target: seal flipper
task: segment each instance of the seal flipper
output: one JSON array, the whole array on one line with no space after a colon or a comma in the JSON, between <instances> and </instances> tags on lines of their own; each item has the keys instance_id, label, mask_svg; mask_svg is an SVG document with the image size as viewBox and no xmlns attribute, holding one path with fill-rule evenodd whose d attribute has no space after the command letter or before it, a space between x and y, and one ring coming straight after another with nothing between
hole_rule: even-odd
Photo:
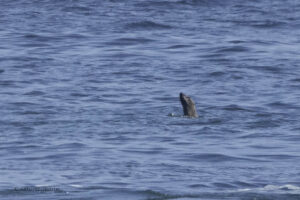
<instances>
[{"instance_id":1,"label":"seal flipper","mask_svg":"<svg viewBox=\"0 0 300 200\"><path fill-rule=\"evenodd\" d=\"M198 113L197 115L195 104L191 98L182 93L180 93L180 99L183 109L184 115L190 117L198 117Z\"/></svg>"}]
</instances>

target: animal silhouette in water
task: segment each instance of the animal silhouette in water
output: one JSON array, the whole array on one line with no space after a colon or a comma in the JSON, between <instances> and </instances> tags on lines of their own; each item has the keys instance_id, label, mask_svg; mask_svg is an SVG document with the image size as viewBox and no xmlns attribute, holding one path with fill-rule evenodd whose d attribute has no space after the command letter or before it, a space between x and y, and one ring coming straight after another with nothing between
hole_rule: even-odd
<instances>
[{"instance_id":1,"label":"animal silhouette in water","mask_svg":"<svg viewBox=\"0 0 300 200\"><path fill-rule=\"evenodd\" d=\"M184 115L190 117L198 117L196 110L195 104L191 98L182 93L180 93L180 99L183 109Z\"/></svg>"}]
</instances>

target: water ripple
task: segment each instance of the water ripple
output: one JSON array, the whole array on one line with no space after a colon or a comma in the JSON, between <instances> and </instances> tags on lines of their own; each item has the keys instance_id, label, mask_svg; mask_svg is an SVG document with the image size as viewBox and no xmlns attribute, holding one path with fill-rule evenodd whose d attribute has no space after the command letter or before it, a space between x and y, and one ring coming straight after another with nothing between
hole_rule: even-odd
<instances>
[{"instance_id":1,"label":"water ripple","mask_svg":"<svg viewBox=\"0 0 300 200\"><path fill-rule=\"evenodd\" d=\"M146 1L132 0L80 1L76 0L12 1L1 1L0 12L0 108L0 154L3 161L0 165L0 199L162 199L299 199L299 132L300 128L299 77L299 35L300 3L294 0L239 1L199 0L152 0ZM46 184L56 186L67 193L14 193L11 189L18 186L37 186ZM179 91L191 96L196 105L199 118L184 118L181 104L178 97Z\"/></svg>"},{"instance_id":2,"label":"water ripple","mask_svg":"<svg viewBox=\"0 0 300 200\"><path fill-rule=\"evenodd\" d=\"M138 22L128 23L126 26L127 29L138 30L154 30L169 29L173 28L172 26L159 23L156 23L152 21L142 21Z\"/></svg>"},{"instance_id":3,"label":"water ripple","mask_svg":"<svg viewBox=\"0 0 300 200\"><path fill-rule=\"evenodd\" d=\"M108 45L112 45L127 46L131 45L144 44L153 42L156 40L152 40L147 38L120 38L116 39L111 42L107 42L106 44Z\"/></svg>"}]
</instances>

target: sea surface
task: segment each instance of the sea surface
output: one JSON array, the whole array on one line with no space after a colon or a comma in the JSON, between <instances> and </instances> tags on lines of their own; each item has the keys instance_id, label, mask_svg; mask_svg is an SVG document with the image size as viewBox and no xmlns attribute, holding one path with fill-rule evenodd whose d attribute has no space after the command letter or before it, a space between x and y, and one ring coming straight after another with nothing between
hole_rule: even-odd
<instances>
[{"instance_id":1,"label":"sea surface","mask_svg":"<svg viewBox=\"0 0 300 200\"><path fill-rule=\"evenodd\" d=\"M53 200L171 200L300 200L300 1L294 0L225 0L7 0L1 0L0 11L0 200ZM179 97L181 91L195 100L199 118L184 117Z\"/></svg>"}]
</instances>

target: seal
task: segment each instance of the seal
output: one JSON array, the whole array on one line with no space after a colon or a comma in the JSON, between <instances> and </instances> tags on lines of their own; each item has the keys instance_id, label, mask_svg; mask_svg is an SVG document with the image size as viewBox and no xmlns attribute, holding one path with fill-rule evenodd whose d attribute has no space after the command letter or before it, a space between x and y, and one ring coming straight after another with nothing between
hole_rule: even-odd
<instances>
[{"instance_id":1,"label":"seal","mask_svg":"<svg viewBox=\"0 0 300 200\"><path fill-rule=\"evenodd\" d=\"M180 93L180 99L183 109L184 115L190 117L198 117L196 110L195 104L191 98L182 93Z\"/></svg>"}]
</instances>

